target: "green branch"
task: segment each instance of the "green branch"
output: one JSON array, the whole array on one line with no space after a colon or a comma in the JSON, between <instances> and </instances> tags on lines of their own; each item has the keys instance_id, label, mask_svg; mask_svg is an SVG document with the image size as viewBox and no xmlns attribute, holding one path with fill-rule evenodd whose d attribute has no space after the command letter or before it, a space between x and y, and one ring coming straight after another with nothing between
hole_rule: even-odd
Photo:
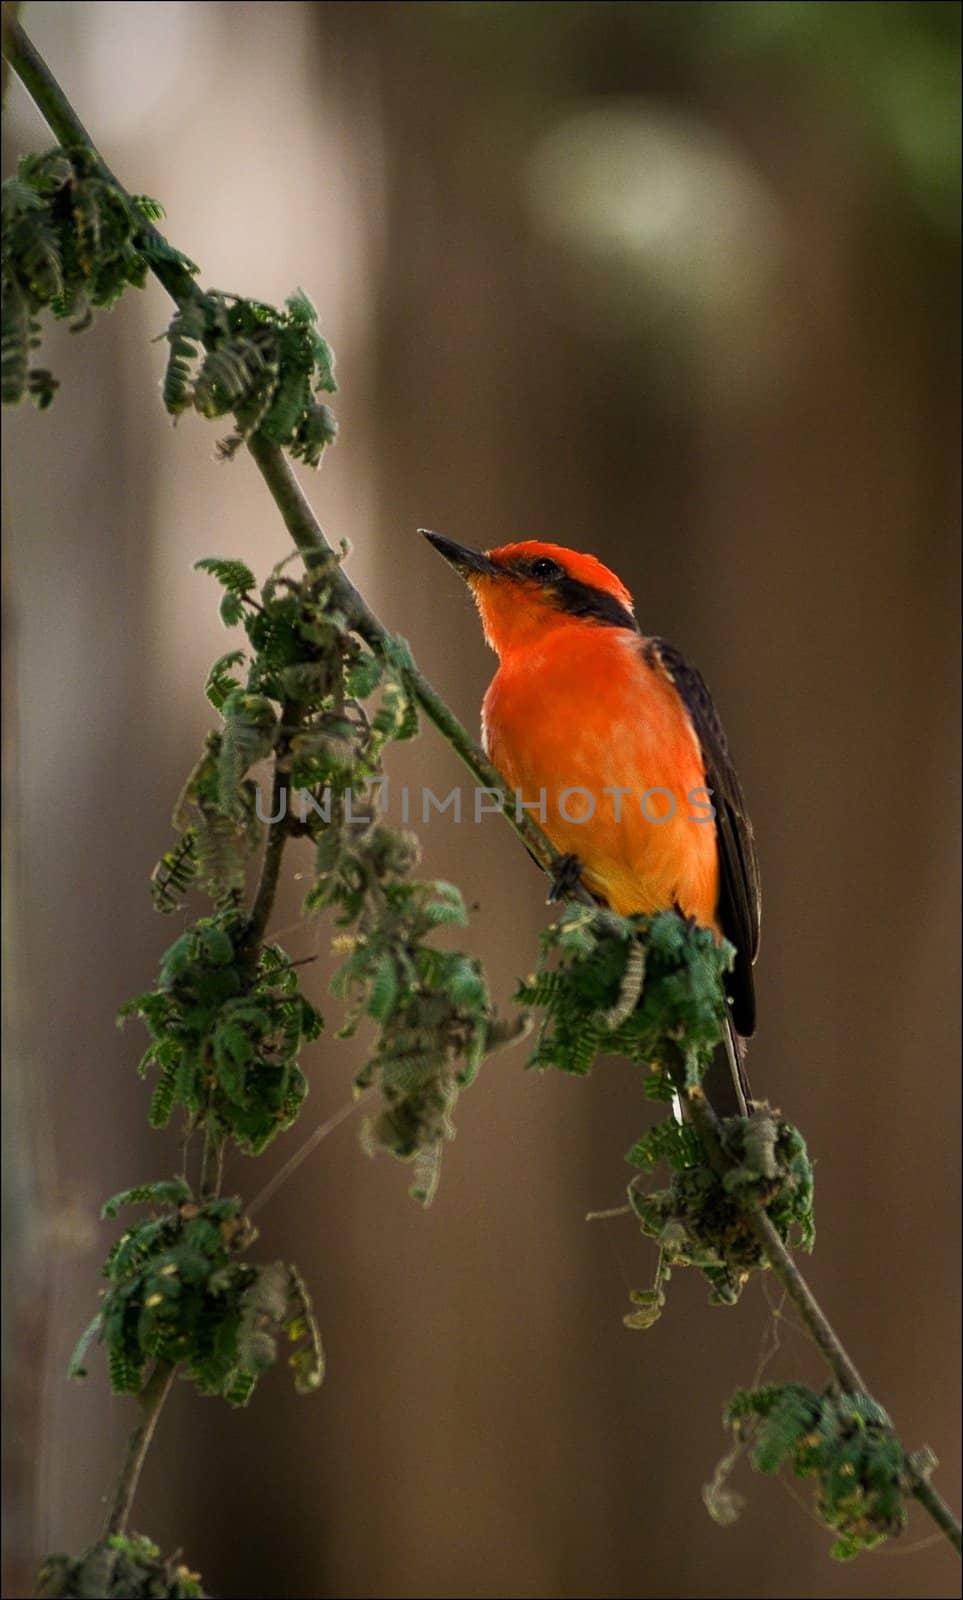
<instances>
[{"instance_id":1,"label":"green branch","mask_svg":"<svg viewBox=\"0 0 963 1600\"><path fill-rule=\"evenodd\" d=\"M848 1394L871 1393L859 1371L819 1304L765 1210L750 1206L746 1210L747 1219L775 1273L798 1310L807 1329L841 1391ZM914 1454L904 1450L904 1471L913 1495L957 1550L961 1551L961 1524L951 1509L935 1489ZM723 1149L718 1119L704 1096L697 1092L689 1099L689 1112L711 1166L722 1177L732 1166Z\"/></svg>"},{"instance_id":2,"label":"green branch","mask_svg":"<svg viewBox=\"0 0 963 1600\"><path fill-rule=\"evenodd\" d=\"M7 33L12 24L18 21L21 4L21 0L5 0L2 13L3 47L2 74L0 78L0 103L5 104L6 91L9 77L9 65L7 57L6 40Z\"/></svg>"},{"instance_id":3,"label":"green branch","mask_svg":"<svg viewBox=\"0 0 963 1600\"><path fill-rule=\"evenodd\" d=\"M153 1437L159 1417L170 1391L176 1371L174 1364L159 1360L138 1398L140 1420L129 1436L126 1453L104 1527L104 1539L125 1533L145 1458Z\"/></svg>"},{"instance_id":4,"label":"green branch","mask_svg":"<svg viewBox=\"0 0 963 1600\"><path fill-rule=\"evenodd\" d=\"M749 1206L746 1216L771 1265L799 1310L812 1338L841 1389L848 1393L871 1392L827 1319L765 1211ZM733 1165L723 1147L719 1119L700 1090L690 1093L687 1106L688 1114L698 1133L710 1166L722 1178Z\"/></svg>"}]
</instances>

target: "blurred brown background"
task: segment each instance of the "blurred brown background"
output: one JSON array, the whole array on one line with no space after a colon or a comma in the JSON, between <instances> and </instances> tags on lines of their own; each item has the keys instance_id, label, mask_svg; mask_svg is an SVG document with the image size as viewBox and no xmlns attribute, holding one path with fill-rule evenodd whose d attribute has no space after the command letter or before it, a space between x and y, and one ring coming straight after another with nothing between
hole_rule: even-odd
<instances>
[{"instance_id":1,"label":"blurred brown background","mask_svg":"<svg viewBox=\"0 0 963 1600\"><path fill-rule=\"evenodd\" d=\"M331 536L352 541L351 574L471 726L492 666L465 594L413 529L426 524L478 546L538 536L599 553L633 588L642 625L683 646L712 684L746 783L763 857L765 909L754 1083L804 1129L818 1164L814 1287L907 1441L937 1450L941 1490L958 1503L957 1404L957 608L957 6L953 4L114 4L29 4L23 18L122 179L166 203L170 238L202 264L204 282L276 301L303 284L339 356L341 439L308 489ZM263 1211L262 1252L297 1258L314 1292L330 1363L320 1395L297 1400L279 1371L243 1414L179 1390L163 1419L133 1523L201 1569L214 1594L238 1596L942 1596L956 1593L956 1563L920 1514L900 1546L840 1569L800 1490L739 1470L747 1508L734 1528L711 1523L699 1495L724 1447L719 1412L733 1388L752 1381L772 1314L758 1283L735 1311L709 1309L702 1283L675 1278L663 1321L644 1336L621 1327L629 1289L649 1282L655 1255L627 1219L585 1226L586 1210L620 1204L624 1150L651 1116L632 1070L609 1062L587 1082L524 1075L521 1050L494 1058L461 1104L437 1202L426 1215L407 1197L407 1170L363 1158L349 1122ZM23 1594L37 1554L90 1542L132 1417L95 1362L83 1388L62 1376L75 1336L93 1311L106 1235L94 1219L103 1196L174 1166L173 1138L148 1132L137 1037L115 1032L115 1006L145 986L175 930L151 912L146 877L167 840L170 805L209 721L202 674L225 645L212 582L190 569L203 554L240 555L263 572L286 551L281 525L251 463L212 464L213 428L188 417L174 433L159 403L165 297L153 286L81 338L50 337L49 362L64 382L51 413L8 420L8 1073L9 1595ZM424 833L426 872L456 879L478 907L469 935L502 1002L532 963L545 886L497 818L478 829L435 821ZM313 1091L304 1123L255 1170L236 1157L230 1179L250 1196L307 1130L344 1102L360 1056L328 1035L307 1060ZM328 928L301 922L294 858L276 924L293 955L322 952L308 985L327 1010ZM391 756L391 774L445 791L461 772L432 731ZM17 85L9 95L8 156L50 143ZM818 1376L808 1345L786 1323L770 1375Z\"/></svg>"}]
</instances>

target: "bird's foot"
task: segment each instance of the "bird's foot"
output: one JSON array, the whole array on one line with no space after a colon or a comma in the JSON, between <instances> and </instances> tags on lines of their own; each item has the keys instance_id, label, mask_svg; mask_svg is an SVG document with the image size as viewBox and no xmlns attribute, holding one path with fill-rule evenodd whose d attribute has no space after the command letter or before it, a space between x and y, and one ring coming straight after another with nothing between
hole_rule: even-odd
<instances>
[{"instance_id":1,"label":"bird's foot","mask_svg":"<svg viewBox=\"0 0 963 1600\"><path fill-rule=\"evenodd\" d=\"M581 882L582 864L579 858L574 854L564 854L555 859L550 870L551 885L548 896L548 904L555 903L572 893Z\"/></svg>"}]
</instances>

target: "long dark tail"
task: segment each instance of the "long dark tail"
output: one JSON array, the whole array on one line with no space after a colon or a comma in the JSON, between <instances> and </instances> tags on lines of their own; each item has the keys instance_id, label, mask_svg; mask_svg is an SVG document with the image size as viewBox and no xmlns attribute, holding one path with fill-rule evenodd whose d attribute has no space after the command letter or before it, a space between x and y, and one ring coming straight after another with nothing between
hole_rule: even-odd
<instances>
[{"instance_id":1,"label":"long dark tail","mask_svg":"<svg viewBox=\"0 0 963 1600\"><path fill-rule=\"evenodd\" d=\"M747 1116L751 1108L752 1095L744 1063L746 1043L736 1032L730 1015L727 1010L725 1035L717 1048L703 1080L703 1086L709 1102L719 1116Z\"/></svg>"}]
</instances>

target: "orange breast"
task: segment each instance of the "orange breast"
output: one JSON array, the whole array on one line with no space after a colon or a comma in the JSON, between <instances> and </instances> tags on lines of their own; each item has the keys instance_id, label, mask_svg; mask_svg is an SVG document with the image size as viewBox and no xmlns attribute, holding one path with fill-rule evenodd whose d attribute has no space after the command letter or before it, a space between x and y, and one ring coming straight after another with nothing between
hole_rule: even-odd
<instances>
[{"instance_id":1,"label":"orange breast","mask_svg":"<svg viewBox=\"0 0 963 1600\"><path fill-rule=\"evenodd\" d=\"M485 698L482 717L485 742L490 758L527 803L544 801L544 818L531 811L557 850L580 858L588 886L620 914L649 913L675 906L705 925L717 927L718 866L716 838L701 753L682 700L663 671L646 663L637 633L578 622L552 630L543 642L505 655Z\"/></svg>"}]
</instances>

